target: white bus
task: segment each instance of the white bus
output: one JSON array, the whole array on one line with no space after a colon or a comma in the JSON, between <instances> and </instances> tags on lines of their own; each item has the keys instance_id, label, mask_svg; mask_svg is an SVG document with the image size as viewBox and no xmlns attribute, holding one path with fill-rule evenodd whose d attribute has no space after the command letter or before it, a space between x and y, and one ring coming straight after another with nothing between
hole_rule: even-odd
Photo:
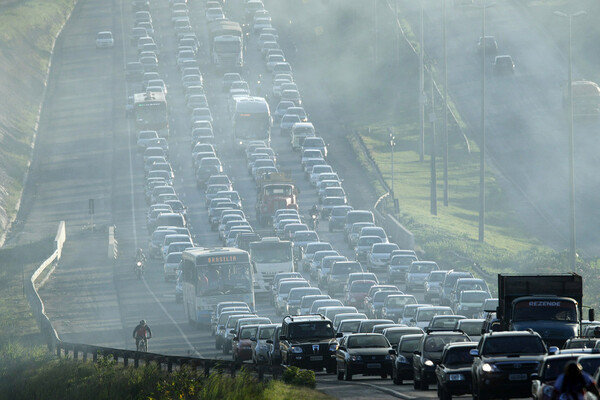
<instances>
[{"instance_id":1,"label":"white bus","mask_svg":"<svg viewBox=\"0 0 600 400\"><path fill-rule=\"evenodd\" d=\"M134 99L133 110L135 117L136 130L153 130L157 131L160 137L169 138L169 121L167 103L164 93L156 92L149 92L145 93L138 93L134 94Z\"/></svg>"},{"instance_id":2,"label":"white bus","mask_svg":"<svg viewBox=\"0 0 600 400\"><path fill-rule=\"evenodd\" d=\"M289 241L283 241L276 237L266 237L259 241L250 243L250 257L255 277L254 284L254 289L256 293L270 293L272 281L276 273L283 272L294 272L294 267L292 249L292 243Z\"/></svg>"},{"instance_id":3,"label":"white bus","mask_svg":"<svg viewBox=\"0 0 600 400\"><path fill-rule=\"evenodd\" d=\"M219 302L226 301L243 301L254 311L255 303L252 269L249 260L249 254L245 251L235 248L219 248L195 248L184 251L182 257L182 276L183 302L188 320L192 325L204 325L209 326L211 321L211 315Z\"/></svg>"},{"instance_id":4,"label":"white bus","mask_svg":"<svg viewBox=\"0 0 600 400\"><path fill-rule=\"evenodd\" d=\"M234 144L239 150L244 149L246 144L250 141L255 140L264 140L267 146L270 146L272 119L268 103L265 99L261 97L245 96L235 97L232 109L233 114L232 119Z\"/></svg>"}]
</instances>

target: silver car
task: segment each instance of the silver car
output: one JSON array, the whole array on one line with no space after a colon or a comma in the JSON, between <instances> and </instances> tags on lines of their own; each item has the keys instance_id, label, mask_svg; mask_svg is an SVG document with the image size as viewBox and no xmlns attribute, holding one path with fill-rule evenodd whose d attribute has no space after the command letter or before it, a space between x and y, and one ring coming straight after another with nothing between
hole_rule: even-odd
<instances>
[{"instance_id":1,"label":"silver car","mask_svg":"<svg viewBox=\"0 0 600 400\"><path fill-rule=\"evenodd\" d=\"M263 325L259 325L258 328L257 333L255 338L251 338L252 342L251 346L252 348L252 360L254 364L268 364L269 354L273 345L266 342L268 340L272 341L275 332L278 325L281 326L281 324L265 324Z\"/></svg>"}]
</instances>

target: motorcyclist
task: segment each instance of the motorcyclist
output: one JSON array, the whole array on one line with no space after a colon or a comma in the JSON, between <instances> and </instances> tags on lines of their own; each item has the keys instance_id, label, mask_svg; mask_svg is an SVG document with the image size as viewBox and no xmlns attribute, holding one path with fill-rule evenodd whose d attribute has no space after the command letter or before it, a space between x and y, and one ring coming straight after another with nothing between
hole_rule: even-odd
<instances>
[{"instance_id":1,"label":"motorcyclist","mask_svg":"<svg viewBox=\"0 0 600 400\"><path fill-rule=\"evenodd\" d=\"M141 320L139 324L134 328L133 333L133 337L136 341L136 349L140 348L139 347L139 342L144 338L149 339L152 337L152 333L150 328L147 324L145 320Z\"/></svg>"},{"instance_id":2,"label":"motorcyclist","mask_svg":"<svg viewBox=\"0 0 600 400\"><path fill-rule=\"evenodd\" d=\"M136 262L138 261L142 261L144 264L146 261L146 257L141 248L138 248L136 252Z\"/></svg>"},{"instance_id":3,"label":"motorcyclist","mask_svg":"<svg viewBox=\"0 0 600 400\"><path fill-rule=\"evenodd\" d=\"M309 214L311 217L312 221L313 229L316 229L318 225L318 209L316 204L312 206L313 207L309 210Z\"/></svg>"},{"instance_id":4,"label":"motorcyclist","mask_svg":"<svg viewBox=\"0 0 600 400\"><path fill-rule=\"evenodd\" d=\"M594 380L587 372L583 371L581 364L575 361L570 361L565 365L564 372L560 375L559 375L554 384L554 390L551 399L554 400L583 400L585 393L589 392L593 394L597 397L600 397L600 393L597 388Z\"/></svg>"}]
</instances>

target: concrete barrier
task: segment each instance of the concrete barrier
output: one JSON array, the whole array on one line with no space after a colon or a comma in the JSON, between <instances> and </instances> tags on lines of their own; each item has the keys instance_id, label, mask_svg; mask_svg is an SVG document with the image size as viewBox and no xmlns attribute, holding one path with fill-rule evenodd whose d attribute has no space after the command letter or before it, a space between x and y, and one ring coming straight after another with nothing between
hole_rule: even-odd
<instances>
[{"instance_id":1,"label":"concrete barrier","mask_svg":"<svg viewBox=\"0 0 600 400\"><path fill-rule=\"evenodd\" d=\"M378 209L373 210L376 221L378 225L385 229L386 233L391 236L391 241L397 244L402 249L415 250L415 242L414 235L397 220L396 218L389 214L380 212Z\"/></svg>"}]
</instances>

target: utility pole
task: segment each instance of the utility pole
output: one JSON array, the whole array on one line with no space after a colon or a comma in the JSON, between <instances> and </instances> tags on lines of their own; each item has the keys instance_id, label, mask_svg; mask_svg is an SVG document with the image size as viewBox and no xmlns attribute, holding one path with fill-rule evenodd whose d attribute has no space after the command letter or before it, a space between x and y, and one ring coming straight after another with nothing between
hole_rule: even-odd
<instances>
[{"instance_id":1,"label":"utility pole","mask_svg":"<svg viewBox=\"0 0 600 400\"><path fill-rule=\"evenodd\" d=\"M569 215L570 253L569 255L571 271L576 271L576 234L575 211L574 164L574 129L573 112L572 89L572 18L587 14L584 10L571 14L566 14L555 10L554 14L564 18L568 18L569 39L568 46L568 105L569 113L568 117L569 127Z\"/></svg>"},{"instance_id":2,"label":"utility pole","mask_svg":"<svg viewBox=\"0 0 600 400\"><path fill-rule=\"evenodd\" d=\"M419 61L419 95L420 117L420 129L419 152L419 160L424 162L424 156L425 120L425 105L426 99L424 91L424 15L423 0L420 0L420 38Z\"/></svg>"},{"instance_id":3,"label":"utility pole","mask_svg":"<svg viewBox=\"0 0 600 400\"><path fill-rule=\"evenodd\" d=\"M444 157L443 164L444 162L443 174L444 184L443 203L446 208L449 204L448 170L449 141L448 136L448 101L447 97L448 91L447 58L447 17L446 0L442 0L443 10L443 57L444 91L443 95L444 107Z\"/></svg>"},{"instance_id":4,"label":"utility pole","mask_svg":"<svg viewBox=\"0 0 600 400\"><path fill-rule=\"evenodd\" d=\"M395 198L394 185L394 153L395 141L395 137L391 128L388 128L389 140L391 155L391 194L392 200L393 202Z\"/></svg>"},{"instance_id":5,"label":"utility pole","mask_svg":"<svg viewBox=\"0 0 600 400\"><path fill-rule=\"evenodd\" d=\"M429 117L431 125L431 176L430 199L430 205L431 203L430 212L433 215L437 215L437 187L436 164L436 141L435 137L436 131L435 98L434 92L434 88L433 77L432 75L430 80L431 84L431 111Z\"/></svg>"}]
</instances>

